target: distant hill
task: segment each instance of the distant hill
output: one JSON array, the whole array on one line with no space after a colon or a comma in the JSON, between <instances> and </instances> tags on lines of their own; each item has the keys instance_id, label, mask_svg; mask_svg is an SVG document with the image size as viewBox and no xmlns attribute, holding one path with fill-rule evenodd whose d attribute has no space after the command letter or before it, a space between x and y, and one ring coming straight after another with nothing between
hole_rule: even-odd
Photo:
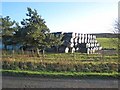
<instances>
[{"instance_id":1,"label":"distant hill","mask_svg":"<svg viewBox=\"0 0 120 90\"><path fill-rule=\"evenodd\" d=\"M90 33L96 36L98 38L117 38L117 34L111 33Z\"/></svg>"}]
</instances>

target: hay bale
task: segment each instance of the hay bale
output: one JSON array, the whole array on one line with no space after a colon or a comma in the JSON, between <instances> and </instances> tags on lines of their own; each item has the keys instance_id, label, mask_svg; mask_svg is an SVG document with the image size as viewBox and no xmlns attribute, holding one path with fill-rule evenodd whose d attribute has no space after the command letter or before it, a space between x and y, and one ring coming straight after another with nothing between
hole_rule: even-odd
<instances>
[{"instance_id":1,"label":"hay bale","mask_svg":"<svg viewBox=\"0 0 120 90\"><path fill-rule=\"evenodd\" d=\"M75 48L73 46L71 53L74 53L75 52Z\"/></svg>"},{"instance_id":2,"label":"hay bale","mask_svg":"<svg viewBox=\"0 0 120 90\"><path fill-rule=\"evenodd\" d=\"M65 53L68 53L69 49L67 46L65 49Z\"/></svg>"}]
</instances>

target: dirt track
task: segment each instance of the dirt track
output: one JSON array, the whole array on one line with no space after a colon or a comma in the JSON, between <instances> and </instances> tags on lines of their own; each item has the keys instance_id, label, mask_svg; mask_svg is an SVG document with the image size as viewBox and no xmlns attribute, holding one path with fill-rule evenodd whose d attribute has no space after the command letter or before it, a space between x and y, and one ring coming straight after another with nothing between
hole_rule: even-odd
<instances>
[{"instance_id":1,"label":"dirt track","mask_svg":"<svg viewBox=\"0 0 120 90\"><path fill-rule=\"evenodd\" d=\"M30 77L17 77L7 76L3 76L2 79L2 87L5 88L118 88L118 80L114 79L108 80L109 79L104 80L106 79L58 79L46 78Z\"/></svg>"}]
</instances>

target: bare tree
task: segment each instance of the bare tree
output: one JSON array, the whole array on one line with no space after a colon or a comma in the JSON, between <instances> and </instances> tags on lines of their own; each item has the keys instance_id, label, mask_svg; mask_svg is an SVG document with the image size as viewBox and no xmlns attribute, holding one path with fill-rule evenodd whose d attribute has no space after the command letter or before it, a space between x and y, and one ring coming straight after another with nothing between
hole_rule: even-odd
<instances>
[{"instance_id":1,"label":"bare tree","mask_svg":"<svg viewBox=\"0 0 120 90\"><path fill-rule=\"evenodd\" d=\"M118 54L120 54L120 17L117 22L116 20L114 32L117 36L118 39L116 43L117 43L118 49Z\"/></svg>"}]
</instances>

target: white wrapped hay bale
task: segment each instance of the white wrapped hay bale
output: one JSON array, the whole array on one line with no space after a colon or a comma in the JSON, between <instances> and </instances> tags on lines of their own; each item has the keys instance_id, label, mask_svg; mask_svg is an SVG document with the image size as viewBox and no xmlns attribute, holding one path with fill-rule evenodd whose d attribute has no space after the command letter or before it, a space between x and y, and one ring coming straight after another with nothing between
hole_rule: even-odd
<instances>
[{"instance_id":1,"label":"white wrapped hay bale","mask_svg":"<svg viewBox=\"0 0 120 90\"><path fill-rule=\"evenodd\" d=\"M74 43L72 43L71 42L70 47L74 47Z\"/></svg>"},{"instance_id":2,"label":"white wrapped hay bale","mask_svg":"<svg viewBox=\"0 0 120 90\"><path fill-rule=\"evenodd\" d=\"M96 47L95 44L96 43L92 43L95 45L92 47Z\"/></svg>"},{"instance_id":3,"label":"white wrapped hay bale","mask_svg":"<svg viewBox=\"0 0 120 90\"><path fill-rule=\"evenodd\" d=\"M75 33L75 37L78 37L78 33Z\"/></svg>"},{"instance_id":4,"label":"white wrapped hay bale","mask_svg":"<svg viewBox=\"0 0 120 90\"><path fill-rule=\"evenodd\" d=\"M98 47L96 47L96 51L98 51Z\"/></svg>"},{"instance_id":5,"label":"white wrapped hay bale","mask_svg":"<svg viewBox=\"0 0 120 90\"><path fill-rule=\"evenodd\" d=\"M95 40L95 44L96 43L99 41Z\"/></svg>"},{"instance_id":6,"label":"white wrapped hay bale","mask_svg":"<svg viewBox=\"0 0 120 90\"><path fill-rule=\"evenodd\" d=\"M78 46L78 43L74 43L74 47Z\"/></svg>"},{"instance_id":7,"label":"white wrapped hay bale","mask_svg":"<svg viewBox=\"0 0 120 90\"><path fill-rule=\"evenodd\" d=\"M83 53L89 53L87 54L91 53L95 53L95 51L100 50L103 48L101 47L100 46L100 45L96 39L96 36L91 34L76 33L72 32L63 33L59 32L55 32L54 34L56 35L60 34L58 35L63 34L64 35L62 41L63 39L63 44L59 47L63 46L61 50L61 52L66 52L64 53L72 52L72 53L77 51Z\"/></svg>"},{"instance_id":8,"label":"white wrapped hay bale","mask_svg":"<svg viewBox=\"0 0 120 90\"><path fill-rule=\"evenodd\" d=\"M86 48L89 48L89 43L86 43Z\"/></svg>"},{"instance_id":9,"label":"white wrapped hay bale","mask_svg":"<svg viewBox=\"0 0 120 90\"><path fill-rule=\"evenodd\" d=\"M93 35L90 35L90 39L93 39Z\"/></svg>"},{"instance_id":10,"label":"white wrapped hay bale","mask_svg":"<svg viewBox=\"0 0 120 90\"><path fill-rule=\"evenodd\" d=\"M86 39L85 37L84 42L87 43L87 38Z\"/></svg>"},{"instance_id":11,"label":"white wrapped hay bale","mask_svg":"<svg viewBox=\"0 0 120 90\"><path fill-rule=\"evenodd\" d=\"M78 43L82 43L82 41L80 37L78 40Z\"/></svg>"},{"instance_id":12,"label":"white wrapped hay bale","mask_svg":"<svg viewBox=\"0 0 120 90\"><path fill-rule=\"evenodd\" d=\"M89 46L87 47L90 47L90 43L86 44Z\"/></svg>"},{"instance_id":13,"label":"white wrapped hay bale","mask_svg":"<svg viewBox=\"0 0 120 90\"><path fill-rule=\"evenodd\" d=\"M97 42L97 47L100 46L99 42L98 44Z\"/></svg>"},{"instance_id":14,"label":"white wrapped hay bale","mask_svg":"<svg viewBox=\"0 0 120 90\"><path fill-rule=\"evenodd\" d=\"M77 51L80 49L77 47L76 50Z\"/></svg>"},{"instance_id":15,"label":"white wrapped hay bale","mask_svg":"<svg viewBox=\"0 0 120 90\"><path fill-rule=\"evenodd\" d=\"M74 38L71 38L70 41L72 44L74 42Z\"/></svg>"},{"instance_id":16,"label":"white wrapped hay bale","mask_svg":"<svg viewBox=\"0 0 120 90\"><path fill-rule=\"evenodd\" d=\"M79 43L79 38L77 38L77 43Z\"/></svg>"},{"instance_id":17,"label":"white wrapped hay bale","mask_svg":"<svg viewBox=\"0 0 120 90\"><path fill-rule=\"evenodd\" d=\"M101 45L98 49L98 50L102 50L102 49Z\"/></svg>"},{"instance_id":18,"label":"white wrapped hay bale","mask_svg":"<svg viewBox=\"0 0 120 90\"><path fill-rule=\"evenodd\" d=\"M94 34L93 37L94 41L96 38L96 36Z\"/></svg>"},{"instance_id":19,"label":"white wrapped hay bale","mask_svg":"<svg viewBox=\"0 0 120 90\"><path fill-rule=\"evenodd\" d=\"M94 44L92 43L90 43L90 47L94 47Z\"/></svg>"},{"instance_id":20,"label":"white wrapped hay bale","mask_svg":"<svg viewBox=\"0 0 120 90\"><path fill-rule=\"evenodd\" d=\"M88 39L90 39L90 34L88 34Z\"/></svg>"},{"instance_id":21,"label":"white wrapped hay bale","mask_svg":"<svg viewBox=\"0 0 120 90\"><path fill-rule=\"evenodd\" d=\"M88 37L87 33L86 35L85 33L85 39L89 38Z\"/></svg>"},{"instance_id":22,"label":"white wrapped hay bale","mask_svg":"<svg viewBox=\"0 0 120 90\"><path fill-rule=\"evenodd\" d=\"M77 37L76 36L76 33L73 32L71 33L73 38Z\"/></svg>"},{"instance_id":23,"label":"white wrapped hay bale","mask_svg":"<svg viewBox=\"0 0 120 90\"><path fill-rule=\"evenodd\" d=\"M92 43L95 43L95 40L93 38Z\"/></svg>"},{"instance_id":24,"label":"white wrapped hay bale","mask_svg":"<svg viewBox=\"0 0 120 90\"><path fill-rule=\"evenodd\" d=\"M84 38L82 38L82 43L84 43Z\"/></svg>"},{"instance_id":25,"label":"white wrapped hay bale","mask_svg":"<svg viewBox=\"0 0 120 90\"><path fill-rule=\"evenodd\" d=\"M95 48L97 45L97 43L94 43Z\"/></svg>"},{"instance_id":26,"label":"white wrapped hay bale","mask_svg":"<svg viewBox=\"0 0 120 90\"><path fill-rule=\"evenodd\" d=\"M93 43L93 39L92 40L91 38L90 43Z\"/></svg>"},{"instance_id":27,"label":"white wrapped hay bale","mask_svg":"<svg viewBox=\"0 0 120 90\"><path fill-rule=\"evenodd\" d=\"M81 38L82 36L79 32L78 34L78 38Z\"/></svg>"},{"instance_id":28,"label":"white wrapped hay bale","mask_svg":"<svg viewBox=\"0 0 120 90\"><path fill-rule=\"evenodd\" d=\"M90 51L91 54L93 54L93 48L91 48Z\"/></svg>"},{"instance_id":29,"label":"white wrapped hay bale","mask_svg":"<svg viewBox=\"0 0 120 90\"><path fill-rule=\"evenodd\" d=\"M68 53L69 52L69 48L67 46L65 49L65 53Z\"/></svg>"},{"instance_id":30,"label":"white wrapped hay bale","mask_svg":"<svg viewBox=\"0 0 120 90\"><path fill-rule=\"evenodd\" d=\"M81 39L84 39L84 34L81 34Z\"/></svg>"},{"instance_id":31,"label":"white wrapped hay bale","mask_svg":"<svg viewBox=\"0 0 120 90\"><path fill-rule=\"evenodd\" d=\"M90 54L90 48L87 48L87 54Z\"/></svg>"},{"instance_id":32,"label":"white wrapped hay bale","mask_svg":"<svg viewBox=\"0 0 120 90\"><path fill-rule=\"evenodd\" d=\"M75 48L73 46L71 53L74 53L75 52Z\"/></svg>"},{"instance_id":33,"label":"white wrapped hay bale","mask_svg":"<svg viewBox=\"0 0 120 90\"><path fill-rule=\"evenodd\" d=\"M95 53L96 49L94 46L92 52Z\"/></svg>"},{"instance_id":34,"label":"white wrapped hay bale","mask_svg":"<svg viewBox=\"0 0 120 90\"><path fill-rule=\"evenodd\" d=\"M74 42L77 43L78 38L76 38L78 37L74 38Z\"/></svg>"},{"instance_id":35,"label":"white wrapped hay bale","mask_svg":"<svg viewBox=\"0 0 120 90\"><path fill-rule=\"evenodd\" d=\"M82 39L84 35L82 32L81 35Z\"/></svg>"},{"instance_id":36,"label":"white wrapped hay bale","mask_svg":"<svg viewBox=\"0 0 120 90\"><path fill-rule=\"evenodd\" d=\"M90 39L87 39L87 43L90 43Z\"/></svg>"}]
</instances>

